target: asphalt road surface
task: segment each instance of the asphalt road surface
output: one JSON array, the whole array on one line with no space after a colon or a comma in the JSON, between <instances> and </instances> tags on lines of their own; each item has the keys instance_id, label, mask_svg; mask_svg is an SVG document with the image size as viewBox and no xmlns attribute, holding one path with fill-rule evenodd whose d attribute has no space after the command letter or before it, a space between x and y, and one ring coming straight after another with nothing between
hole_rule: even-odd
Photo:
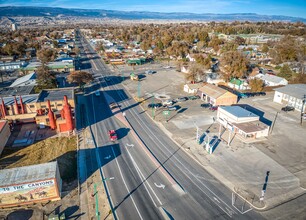
<instances>
[{"instance_id":1,"label":"asphalt road surface","mask_svg":"<svg viewBox=\"0 0 306 220\"><path fill-rule=\"evenodd\" d=\"M119 219L262 219L261 215L250 209L246 204L243 208L232 206L232 192L212 176L200 165L192 159L177 145L144 113L142 108L129 96L120 83L122 78L112 75L106 82L104 76L113 74L99 58L86 61L90 71L97 77L96 84L89 88L84 96L85 110L87 121L90 125L96 148L92 160L87 167L92 170L102 167L104 180L110 195L112 205L115 211L115 216ZM113 97L120 106L130 124L144 145L137 140L130 129L116 119L109 108L108 103L103 95L96 96L93 91L100 88L109 96ZM111 129L116 130L119 139L115 142L110 142L107 132ZM91 53L95 53L86 41L83 41L83 47Z\"/></svg>"}]
</instances>

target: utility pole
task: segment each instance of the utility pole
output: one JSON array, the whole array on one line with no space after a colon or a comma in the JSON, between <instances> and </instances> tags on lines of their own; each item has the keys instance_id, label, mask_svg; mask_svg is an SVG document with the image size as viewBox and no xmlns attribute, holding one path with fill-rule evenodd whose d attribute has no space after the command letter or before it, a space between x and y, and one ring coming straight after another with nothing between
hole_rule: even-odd
<instances>
[{"instance_id":1,"label":"utility pole","mask_svg":"<svg viewBox=\"0 0 306 220\"><path fill-rule=\"evenodd\" d=\"M138 100L140 98L141 94L141 89L140 91L141 87L140 81L138 81L138 90L137 88L138 94L137 92L138 96Z\"/></svg>"},{"instance_id":2,"label":"utility pole","mask_svg":"<svg viewBox=\"0 0 306 220\"><path fill-rule=\"evenodd\" d=\"M270 133L271 134L273 130L277 117L279 113L280 112L276 112L276 114L271 126Z\"/></svg>"},{"instance_id":3,"label":"utility pole","mask_svg":"<svg viewBox=\"0 0 306 220\"><path fill-rule=\"evenodd\" d=\"M152 117L154 121L155 117L155 113L154 115L155 111L154 100L154 93L152 96Z\"/></svg>"},{"instance_id":4,"label":"utility pole","mask_svg":"<svg viewBox=\"0 0 306 220\"><path fill-rule=\"evenodd\" d=\"M260 201L263 201L264 199L265 194L267 186L269 174L270 174L270 171L267 171L266 174L265 182L262 189L262 194L260 198Z\"/></svg>"},{"instance_id":5,"label":"utility pole","mask_svg":"<svg viewBox=\"0 0 306 220\"><path fill-rule=\"evenodd\" d=\"M303 121L304 111L304 107L306 100L306 94L304 94L303 97L302 101L301 116L300 122L301 126L303 125Z\"/></svg>"}]
</instances>

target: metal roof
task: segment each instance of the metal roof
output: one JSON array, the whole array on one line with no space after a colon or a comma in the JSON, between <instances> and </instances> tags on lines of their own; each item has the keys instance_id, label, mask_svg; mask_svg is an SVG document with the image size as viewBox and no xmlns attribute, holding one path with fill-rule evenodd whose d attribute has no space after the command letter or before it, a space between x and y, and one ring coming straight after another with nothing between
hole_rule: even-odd
<instances>
[{"instance_id":1,"label":"metal roof","mask_svg":"<svg viewBox=\"0 0 306 220\"><path fill-rule=\"evenodd\" d=\"M37 101L38 95L39 94L34 94L30 95L22 95L21 97L24 104L35 103ZM9 96L11 97L3 97L3 102L4 100L5 105L13 105L15 103L14 100L14 96ZM16 101L17 99L18 104L20 104L20 97L18 96L16 96Z\"/></svg>"},{"instance_id":2,"label":"metal roof","mask_svg":"<svg viewBox=\"0 0 306 220\"><path fill-rule=\"evenodd\" d=\"M274 89L274 90L291 96L300 99L302 99L305 94L306 96L306 84L290 84L283 87L277 88Z\"/></svg>"},{"instance_id":3,"label":"metal roof","mask_svg":"<svg viewBox=\"0 0 306 220\"><path fill-rule=\"evenodd\" d=\"M226 111L234 116L238 118L247 117L257 117L255 118L259 117L259 116L239 106L220 106L220 108Z\"/></svg>"},{"instance_id":4,"label":"metal roof","mask_svg":"<svg viewBox=\"0 0 306 220\"><path fill-rule=\"evenodd\" d=\"M34 86L35 85L31 85L29 86L23 86L13 87L9 87L1 88L0 91L0 97L5 97L17 95L28 95L32 93Z\"/></svg>"},{"instance_id":5,"label":"metal roof","mask_svg":"<svg viewBox=\"0 0 306 220\"><path fill-rule=\"evenodd\" d=\"M36 73L34 72L29 74L28 74L22 77L16 79L10 86L11 87L21 86L25 86L36 85Z\"/></svg>"},{"instance_id":6,"label":"metal roof","mask_svg":"<svg viewBox=\"0 0 306 220\"><path fill-rule=\"evenodd\" d=\"M281 77L276 76L268 74L266 74L262 76L259 78L265 81L276 83L280 83L285 80L286 82L287 80Z\"/></svg>"},{"instance_id":7,"label":"metal roof","mask_svg":"<svg viewBox=\"0 0 306 220\"><path fill-rule=\"evenodd\" d=\"M224 89L214 85L208 84L207 84L203 86L198 90L200 91L206 95L208 96L216 99L221 96L228 92L228 91ZM232 95L236 96L235 94Z\"/></svg>"},{"instance_id":8,"label":"metal roof","mask_svg":"<svg viewBox=\"0 0 306 220\"><path fill-rule=\"evenodd\" d=\"M65 95L66 95L68 99L73 99L73 88L66 88L62 89L58 89L42 90L40 94L39 95L37 102L45 102L48 100L52 101L56 101L63 100Z\"/></svg>"},{"instance_id":9,"label":"metal roof","mask_svg":"<svg viewBox=\"0 0 306 220\"><path fill-rule=\"evenodd\" d=\"M56 176L57 162L55 161L53 162L46 163L42 164L39 164L28 166L0 170L0 186L8 186L14 184L20 184L29 182L33 182L48 179L57 177Z\"/></svg>"}]
</instances>

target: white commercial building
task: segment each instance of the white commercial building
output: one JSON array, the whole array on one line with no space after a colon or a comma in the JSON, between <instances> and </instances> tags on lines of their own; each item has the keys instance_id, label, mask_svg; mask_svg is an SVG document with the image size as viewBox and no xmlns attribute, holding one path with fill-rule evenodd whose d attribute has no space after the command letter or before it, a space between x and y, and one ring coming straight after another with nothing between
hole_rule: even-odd
<instances>
[{"instance_id":1,"label":"white commercial building","mask_svg":"<svg viewBox=\"0 0 306 220\"><path fill-rule=\"evenodd\" d=\"M284 87L274 89L275 91L274 97L273 101L277 103L286 105L294 107L296 110L301 111L302 109L303 104L303 100L305 100L306 102L306 84L291 84ZM305 112L306 108L304 103L303 111L304 110L303 112Z\"/></svg>"}]
</instances>

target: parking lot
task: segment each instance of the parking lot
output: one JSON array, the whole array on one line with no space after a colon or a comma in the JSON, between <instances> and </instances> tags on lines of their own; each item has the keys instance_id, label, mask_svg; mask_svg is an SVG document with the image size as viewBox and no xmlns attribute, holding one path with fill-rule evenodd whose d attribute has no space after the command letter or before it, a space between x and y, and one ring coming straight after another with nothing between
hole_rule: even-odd
<instances>
[{"instance_id":1,"label":"parking lot","mask_svg":"<svg viewBox=\"0 0 306 220\"><path fill-rule=\"evenodd\" d=\"M141 96L145 101L141 103L144 111L171 137L194 158L198 160L208 171L230 188L242 195L255 206L261 207L264 205L259 203L259 199L266 175L266 171L270 171L269 181L265 197L265 203L266 207L272 207L295 197L305 192L306 184L306 150L305 146L306 136L301 134L306 134L306 120L303 127L300 124L299 112L285 112L281 111L282 106L273 102L273 98L274 92L269 92L264 96L257 96L241 99L238 103L253 107L264 113L261 117L264 122L270 125L275 121L273 129L270 135L266 139L262 139L258 142L244 143L235 136L230 146L221 140L216 147L213 154L209 154L205 149L203 144L198 144L195 140L198 127L200 135L206 131L211 138L218 136L219 125L215 122L216 116L216 112L202 107L203 101L199 100L189 100L175 103L179 108L175 111L170 111L168 115L163 114L164 108L148 108L148 105L170 99L174 99L191 95L184 92L183 87L185 81L183 73L175 71L175 68L167 69L156 69L156 73L147 75L143 72L147 69L154 70L154 66L147 65L137 72L143 74L139 82L128 79L124 80L124 85L133 97ZM225 132L221 137L222 139L226 138L228 134Z\"/></svg>"}]
</instances>

